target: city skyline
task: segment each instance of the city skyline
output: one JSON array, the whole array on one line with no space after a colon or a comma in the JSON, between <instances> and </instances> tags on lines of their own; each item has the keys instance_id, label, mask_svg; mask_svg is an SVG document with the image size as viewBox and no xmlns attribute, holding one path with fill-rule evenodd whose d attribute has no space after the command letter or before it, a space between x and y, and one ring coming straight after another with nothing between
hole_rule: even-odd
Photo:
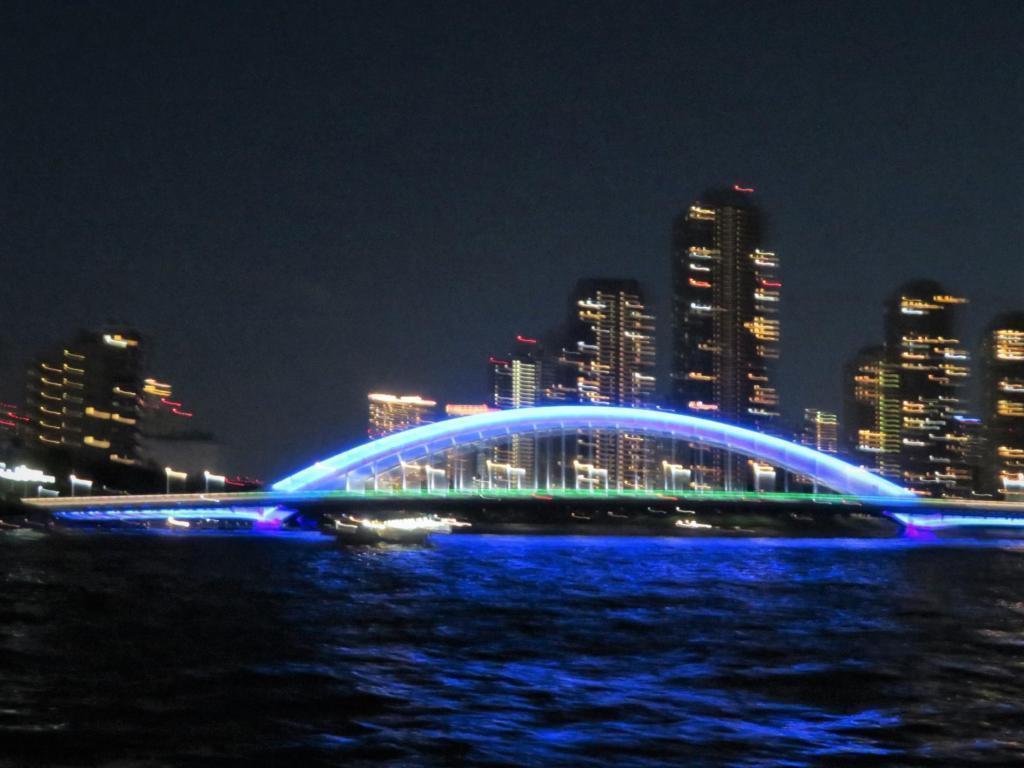
<instances>
[{"instance_id":1,"label":"city skyline","mask_svg":"<svg viewBox=\"0 0 1024 768\"><path fill-rule=\"evenodd\" d=\"M807 406L839 411L842 362L881 334L881 306L886 294L909 278L930 277L970 299L963 334L972 351L993 315L1019 308L1020 213L1020 112L1003 59L1014 43L992 7L966 17L941 7L909 32L913 9L883 9L869 21L838 8L793 15L793 27L776 41L786 53L759 39L757 19L768 11L721 11L737 22L718 71L702 67L687 98L679 74L700 55L675 52L683 11L629 25L609 10L583 27L584 61L607 48L620 52L598 68L624 66L618 80L579 69L544 87L506 78L503 68L528 30L514 19L488 65L473 43L477 22L439 12L419 20L428 29L449 29L479 79L443 80L454 64L437 59L419 75L414 64L428 50L413 36L409 54L358 86L359 64L336 56L325 35L313 34L308 52L273 47L275 15L258 9L217 34L258 73L232 70L203 86L203 67L221 59L202 32L187 25L199 54L187 70L176 75L166 59L183 44L163 31L174 12L111 21L86 8L72 11L74 26L47 26L46 15L16 14L13 47L26 64L8 85L19 115L3 129L17 183L6 188L8 274L3 297L18 331L1 344L6 400L18 397L23 367L37 350L79 328L122 318L155 342L151 369L170 379L233 445L239 464L271 477L291 467L281 456L311 456L356 440L364 428L366 392L398 390L474 403L487 388L479 360L514 335L548 328L562 319L565 292L583 274L638 278L652 294L661 349L668 349L670 222L708 183L752 185L768 216L768 242L783 260L782 410L792 424ZM116 94L74 72L75 57L132 37L139 26L151 32L152 49L110 55L98 83L125 76ZM251 155L221 129L202 135L208 144L192 159L193 139L221 93L254 122L240 129L254 147ZM381 148L408 162L405 170L371 151L356 178L338 151L359 146L365 120L380 123ZM575 15L541 23L529 51L556 51ZM551 132L537 135L509 120L508 101L551 115ZM342 44L377 63L382 43L404 41L413 31L401 24L389 38ZM426 84L440 106L391 104L388 87L401 92ZM388 114L426 118L440 138L428 147ZM573 85L594 91L605 78L611 83L586 110L560 104ZM786 84L742 77L769 60L790 77ZM840 61L867 68L857 89L832 76ZM957 62L933 82L919 82L924 66L952 53ZM181 135L164 133L153 100L183 125ZM647 37L661 64L629 50L633 35ZM899 42L905 53L873 66L870 54ZM461 99L468 92L499 109L492 119ZM467 115L480 130L463 143L454 127ZM919 84L916 107L900 106L896 93ZM829 27L851 23L851 32L833 48ZM331 99L338 93L356 97L354 114ZM216 21L217 11L195 8L191 21ZM61 92L66 115L39 95ZM72 296L38 311L41 296ZM285 21L285 29L309 31L302 17ZM330 16L323 28L337 31L343 19ZM519 155L521 163L506 168L505 154ZM702 122L685 117L700 103ZM726 95L738 82L745 99ZM799 126L817 119L813 135ZM284 80L258 79L273 70ZM285 88L305 80L307 91Z\"/></svg>"},{"instance_id":2,"label":"city skyline","mask_svg":"<svg viewBox=\"0 0 1024 768\"><path fill-rule=\"evenodd\" d=\"M1024 4L1021 0L687 0L493 3L289 0L3 0L0 20L0 545L4 621L0 622L1 767L72 765L759 766L1024 764L1020 676L1024 531Z\"/></svg>"}]
</instances>

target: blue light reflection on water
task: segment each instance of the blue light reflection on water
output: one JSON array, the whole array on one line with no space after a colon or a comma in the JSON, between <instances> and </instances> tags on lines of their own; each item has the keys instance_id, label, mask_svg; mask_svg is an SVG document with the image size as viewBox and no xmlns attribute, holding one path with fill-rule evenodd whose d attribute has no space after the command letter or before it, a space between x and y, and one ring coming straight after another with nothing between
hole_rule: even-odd
<instances>
[{"instance_id":1,"label":"blue light reflection on water","mask_svg":"<svg viewBox=\"0 0 1024 768\"><path fill-rule=\"evenodd\" d=\"M443 764L453 760L482 765L839 765L1022 760L1020 683L1024 662L1024 548L1012 542L918 543L908 539L826 541L452 536L427 549L340 550L312 535L258 537L90 535L66 538L1 538L4 607L0 630L0 727L16 763L110 764L128 758L215 765L291 759L310 764Z\"/></svg>"}]
</instances>

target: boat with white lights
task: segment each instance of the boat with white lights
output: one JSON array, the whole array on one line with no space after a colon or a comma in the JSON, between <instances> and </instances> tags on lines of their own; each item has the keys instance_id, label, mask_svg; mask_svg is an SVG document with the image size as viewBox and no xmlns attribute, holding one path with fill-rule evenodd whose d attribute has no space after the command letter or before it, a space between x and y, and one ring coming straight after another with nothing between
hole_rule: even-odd
<instances>
[{"instance_id":1,"label":"boat with white lights","mask_svg":"<svg viewBox=\"0 0 1024 768\"><path fill-rule=\"evenodd\" d=\"M690 529L710 529L714 527L713 525L699 522L693 519L675 520L675 526L679 528Z\"/></svg>"},{"instance_id":2,"label":"boat with white lights","mask_svg":"<svg viewBox=\"0 0 1024 768\"><path fill-rule=\"evenodd\" d=\"M454 528L469 527L469 523L459 521L453 518L444 518L432 515L386 519L381 520L350 515L336 515L328 518L322 530L336 538L339 543L352 544L423 544L432 534L450 534Z\"/></svg>"}]
</instances>

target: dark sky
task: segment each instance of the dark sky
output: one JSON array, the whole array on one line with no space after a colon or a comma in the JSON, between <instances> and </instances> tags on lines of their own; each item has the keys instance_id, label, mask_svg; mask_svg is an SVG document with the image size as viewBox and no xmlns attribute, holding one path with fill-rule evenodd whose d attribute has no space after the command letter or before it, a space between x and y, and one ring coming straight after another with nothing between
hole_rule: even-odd
<instances>
[{"instance_id":1,"label":"dark sky","mask_svg":"<svg viewBox=\"0 0 1024 768\"><path fill-rule=\"evenodd\" d=\"M540 333L563 318L571 285L580 276L637 276L655 296L663 338L668 326L669 229L673 215L709 185L737 181L756 186L784 272L782 398L791 416L805 406L839 407L840 363L860 345L880 338L882 300L902 279L931 276L973 300L966 319L970 343L995 311L1024 307L1024 3L705 2L544 4L335 2L3 3L0 19L0 245L0 398L20 397L24 362L39 346L105 320L132 323L152 339L151 366L234 450L239 467L271 479L363 434L367 390L414 391L448 401L483 401L486 357L518 333Z\"/></svg>"}]
</instances>

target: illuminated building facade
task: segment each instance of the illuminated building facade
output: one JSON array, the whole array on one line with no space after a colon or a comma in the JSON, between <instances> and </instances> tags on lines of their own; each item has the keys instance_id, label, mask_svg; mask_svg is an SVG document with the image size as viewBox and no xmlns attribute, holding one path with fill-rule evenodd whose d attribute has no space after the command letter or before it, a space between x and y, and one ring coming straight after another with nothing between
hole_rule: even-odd
<instances>
[{"instance_id":1,"label":"illuminated building facade","mask_svg":"<svg viewBox=\"0 0 1024 768\"><path fill-rule=\"evenodd\" d=\"M368 395L369 416L367 433L370 439L375 439L422 424L435 421L437 404L434 400L425 399L417 395L401 396L389 394L373 393Z\"/></svg>"},{"instance_id":2,"label":"illuminated building facade","mask_svg":"<svg viewBox=\"0 0 1024 768\"><path fill-rule=\"evenodd\" d=\"M676 410L769 431L777 428L779 405L775 369L779 356L780 331L779 308L782 287L777 256L763 248L762 213L752 200L753 190L737 186L732 189L710 191L681 214L674 223L672 239L673 320L672 396ZM711 482L740 488L754 480L745 462L715 453L712 466L696 468L698 475L716 475Z\"/></svg>"},{"instance_id":3,"label":"illuminated building facade","mask_svg":"<svg viewBox=\"0 0 1024 768\"><path fill-rule=\"evenodd\" d=\"M956 334L956 311L967 300L950 294L934 281L914 281L904 285L887 300L885 322L887 360L898 370L900 413L900 446L898 463L903 484L921 494L936 496L963 496L973 491L975 469L970 465L971 439L966 410L967 387L970 373L969 355Z\"/></svg>"},{"instance_id":4,"label":"illuminated building facade","mask_svg":"<svg viewBox=\"0 0 1024 768\"><path fill-rule=\"evenodd\" d=\"M28 430L29 442L38 447L65 450L87 463L111 462L123 465L137 465L140 409L140 389L141 345L139 335L131 330L118 329L96 332L85 332L38 359L27 373L26 415L32 420Z\"/></svg>"},{"instance_id":5,"label":"illuminated building facade","mask_svg":"<svg viewBox=\"0 0 1024 768\"><path fill-rule=\"evenodd\" d=\"M516 337L513 351L502 357L491 356L488 361L492 403L496 409L514 409L540 405L543 392L542 379L543 357L539 342L535 339L520 335ZM519 479L527 486L533 486L536 477L537 439L532 435L513 435L506 441L498 442L493 453L493 463Z\"/></svg>"},{"instance_id":6,"label":"illuminated building facade","mask_svg":"<svg viewBox=\"0 0 1024 768\"><path fill-rule=\"evenodd\" d=\"M457 418L465 416L488 412L495 409L485 403L473 404L450 403L445 405L445 416L448 418Z\"/></svg>"},{"instance_id":7,"label":"illuminated building facade","mask_svg":"<svg viewBox=\"0 0 1024 768\"><path fill-rule=\"evenodd\" d=\"M644 407L652 401L655 390L655 321L637 281L628 279L585 279L577 284L572 295L570 317L555 364L558 373L549 379L545 391L551 393L550 401L602 406ZM648 482L652 461L652 442L640 435L596 430L591 432L581 432L576 443L576 457L571 470L577 485L586 488L614 487L641 488Z\"/></svg>"},{"instance_id":8,"label":"illuminated building facade","mask_svg":"<svg viewBox=\"0 0 1024 768\"><path fill-rule=\"evenodd\" d=\"M842 450L857 464L883 476L897 479L901 475L899 466L901 412L898 366L888 360L883 346L864 347L845 367L843 377L844 394Z\"/></svg>"},{"instance_id":9,"label":"illuminated building facade","mask_svg":"<svg viewBox=\"0 0 1024 768\"><path fill-rule=\"evenodd\" d=\"M986 472L982 480L985 490L1005 499L1024 500L1024 312L999 315L986 329L981 347L981 376L983 417L985 438L983 455Z\"/></svg>"},{"instance_id":10,"label":"illuminated building facade","mask_svg":"<svg viewBox=\"0 0 1024 768\"><path fill-rule=\"evenodd\" d=\"M804 410L804 422L801 437L801 443L824 453L835 454L839 452L839 427L837 414L827 411L810 408Z\"/></svg>"}]
</instances>

